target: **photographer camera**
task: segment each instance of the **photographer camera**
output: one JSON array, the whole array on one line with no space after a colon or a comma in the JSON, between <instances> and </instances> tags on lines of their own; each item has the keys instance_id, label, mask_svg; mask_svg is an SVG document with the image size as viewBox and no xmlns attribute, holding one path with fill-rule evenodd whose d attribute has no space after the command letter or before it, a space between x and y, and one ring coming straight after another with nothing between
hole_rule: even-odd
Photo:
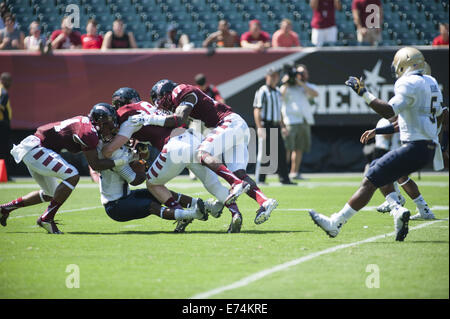
<instances>
[{"instance_id":1,"label":"photographer camera","mask_svg":"<svg viewBox=\"0 0 450 319\"><path fill-rule=\"evenodd\" d=\"M309 72L305 65L301 64L295 67L288 65L283 66L285 75L282 78L282 85L280 89L282 97L282 106L281 110L288 134L284 138L285 144L287 151L287 159L291 161L291 167L289 177L293 179L303 179L299 171L303 155L303 153L310 151L311 145L311 132L310 125L314 125L314 119L311 104L313 98L318 96L318 92L316 86L308 82L309 78Z\"/></svg>"}]
</instances>

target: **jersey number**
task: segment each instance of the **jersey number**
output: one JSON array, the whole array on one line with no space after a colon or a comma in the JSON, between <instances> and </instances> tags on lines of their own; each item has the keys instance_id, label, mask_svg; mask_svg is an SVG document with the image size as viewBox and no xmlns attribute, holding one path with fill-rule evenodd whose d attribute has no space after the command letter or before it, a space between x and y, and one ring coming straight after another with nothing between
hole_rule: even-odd
<instances>
[{"instance_id":1,"label":"jersey number","mask_svg":"<svg viewBox=\"0 0 450 319\"><path fill-rule=\"evenodd\" d=\"M434 124L436 121L436 115L435 117L436 111L435 104L437 101L437 96L433 96L431 99L430 106L430 110L431 116L429 117L430 121Z\"/></svg>"}]
</instances>

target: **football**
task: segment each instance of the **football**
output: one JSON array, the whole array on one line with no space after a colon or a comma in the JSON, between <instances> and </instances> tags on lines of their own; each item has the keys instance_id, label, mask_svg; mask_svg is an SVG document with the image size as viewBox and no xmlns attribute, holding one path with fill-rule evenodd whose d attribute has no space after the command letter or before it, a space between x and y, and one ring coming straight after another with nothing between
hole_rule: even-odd
<instances>
[{"instance_id":1,"label":"football","mask_svg":"<svg viewBox=\"0 0 450 319\"><path fill-rule=\"evenodd\" d=\"M142 173L146 171L145 166L145 161L141 160L137 160L129 163L130 167L132 168L134 172L138 173Z\"/></svg>"}]
</instances>

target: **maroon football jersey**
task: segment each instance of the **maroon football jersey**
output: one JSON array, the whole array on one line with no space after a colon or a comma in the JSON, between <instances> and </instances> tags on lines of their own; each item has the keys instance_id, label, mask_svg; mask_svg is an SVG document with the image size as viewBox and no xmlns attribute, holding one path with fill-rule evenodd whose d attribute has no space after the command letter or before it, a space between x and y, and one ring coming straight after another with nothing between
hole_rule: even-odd
<instances>
[{"instance_id":1,"label":"maroon football jersey","mask_svg":"<svg viewBox=\"0 0 450 319\"><path fill-rule=\"evenodd\" d=\"M233 113L232 108L226 104L220 103L211 98L198 88L194 86L185 84L181 84L173 89L172 94L172 102L177 108L185 96L191 93L195 94L197 98L197 102L194 106L191 112L190 116L195 119L203 121L208 128L217 127L219 123L223 120L223 118Z\"/></svg>"},{"instance_id":2,"label":"maroon football jersey","mask_svg":"<svg viewBox=\"0 0 450 319\"><path fill-rule=\"evenodd\" d=\"M35 134L41 141L41 145L58 153L59 153L64 149L72 153L77 153L83 151L93 150L97 147L99 140L98 134L88 117L84 116L78 116L59 122L49 123L38 128Z\"/></svg>"},{"instance_id":3,"label":"maroon football jersey","mask_svg":"<svg viewBox=\"0 0 450 319\"><path fill-rule=\"evenodd\" d=\"M140 141L149 142L156 148L161 151L170 138L172 128L161 127L161 126L148 125L146 126L142 126L142 128L133 134L132 137ZM162 111L158 110L156 107L145 101L142 101L137 103L126 105L119 108L117 112L119 120L120 125L127 120L130 116L139 114L144 111L147 114L154 114L163 115Z\"/></svg>"}]
</instances>

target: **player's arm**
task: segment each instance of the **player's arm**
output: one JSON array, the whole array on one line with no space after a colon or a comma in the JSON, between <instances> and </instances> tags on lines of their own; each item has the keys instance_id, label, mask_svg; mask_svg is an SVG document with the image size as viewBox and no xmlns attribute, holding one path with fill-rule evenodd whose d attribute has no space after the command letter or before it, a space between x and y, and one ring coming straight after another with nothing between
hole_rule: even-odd
<instances>
[{"instance_id":1,"label":"player's arm","mask_svg":"<svg viewBox=\"0 0 450 319\"><path fill-rule=\"evenodd\" d=\"M114 152L128 142L129 138L129 137L118 134L112 139L112 141L104 146L102 150L102 153L105 158L110 158Z\"/></svg>"},{"instance_id":2,"label":"player's arm","mask_svg":"<svg viewBox=\"0 0 450 319\"><path fill-rule=\"evenodd\" d=\"M96 171L100 171L108 169L125 164L126 163L122 160L115 160L115 161L108 159L101 159L98 157L98 153L96 149L92 149L94 150L89 150L83 151L84 154L87 160L89 165L92 169Z\"/></svg>"},{"instance_id":3,"label":"player's arm","mask_svg":"<svg viewBox=\"0 0 450 319\"><path fill-rule=\"evenodd\" d=\"M183 125L188 125L189 117L191 113L193 108L198 100L195 94L192 93L185 96L177 107L175 113L170 115L158 115L154 114L150 115L146 114L135 115L129 118L133 123L143 125L152 125L172 128L179 127Z\"/></svg>"},{"instance_id":4,"label":"player's arm","mask_svg":"<svg viewBox=\"0 0 450 319\"><path fill-rule=\"evenodd\" d=\"M137 172L133 170L129 164L127 164L114 169L114 173L115 172L121 176L127 183L133 186L137 186L143 183L146 179L145 172L144 170L140 171Z\"/></svg>"},{"instance_id":5,"label":"player's arm","mask_svg":"<svg viewBox=\"0 0 450 319\"><path fill-rule=\"evenodd\" d=\"M398 120L395 120L395 121L388 125L383 127L376 128L369 130L365 131L362 135L359 141L363 144L367 144L369 140L375 137L375 135L385 135L389 136L397 132L399 132L399 129Z\"/></svg>"},{"instance_id":6,"label":"player's arm","mask_svg":"<svg viewBox=\"0 0 450 319\"><path fill-rule=\"evenodd\" d=\"M133 134L139 130L142 126L141 124L132 122L129 117L127 120L120 125L119 131L110 142L104 145L102 149L102 155L106 158L111 158L112 154L121 147L129 141Z\"/></svg>"},{"instance_id":7,"label":"player's arm","mask_svg":"<svg viewBox=\"0 0 450 319\"><path fill-rule=\"evenodd\" d=\"M359 96L363 97L367 105L373 109L377 113L383 117L388 119L396 115L393 107L388 103L377 98L372 94L368 92L364 85L364 82L362 78L359 79L352 76L344 83L348 86L354 90ZM404 96L398 95L397 101L400 105L399 109L406 105L408 105L412 102L410 100L405 98Z\"/></svg>"}]
</instances>

